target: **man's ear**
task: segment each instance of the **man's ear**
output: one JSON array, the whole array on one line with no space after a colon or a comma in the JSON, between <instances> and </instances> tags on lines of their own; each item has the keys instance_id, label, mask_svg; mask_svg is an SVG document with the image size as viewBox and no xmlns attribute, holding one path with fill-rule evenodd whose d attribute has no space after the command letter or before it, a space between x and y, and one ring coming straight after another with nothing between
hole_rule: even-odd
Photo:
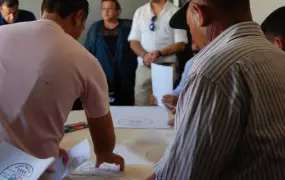
<instances>
[{"instance_id":1,"label":"man's ear","mask_svg":"<svg viewBox=\"0 0 285 180\"><path fill-rule=\"evenodd\" d=\"M75 12L72 18L73 24L74 26L78 27L82 26L82 21L85 14L84 11L80 10L76 12Z\"/></svg>"},{"instance_id":2,"label":"man's ear","mask_svg":"<svg viewBox=\"0 0 285 180\"><path fill-rule=\"evenodd\" d=\"M206 11L206 7L195 3L192 4L193 13L193 17L195 20L198 26L203 27L207 26L210 20L207 12Z\"/></svg>"},{"instance_id":3,"label":"man's ear","mask_svg":"<svg viewBox=\"0 0 285 180\"><path fill-rule=\"evenodd\" d=\"M280 37L275 37L274 40L274 44L278 46L280 49L284 50L285 49L285 45L284 38Z\"/></svg>"}]
</instances>

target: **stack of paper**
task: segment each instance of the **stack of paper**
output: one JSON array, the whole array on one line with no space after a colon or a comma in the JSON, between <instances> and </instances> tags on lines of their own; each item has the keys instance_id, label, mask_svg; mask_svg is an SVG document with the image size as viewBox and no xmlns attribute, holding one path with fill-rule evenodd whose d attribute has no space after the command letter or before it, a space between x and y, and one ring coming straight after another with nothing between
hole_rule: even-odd
<instances>
[{"instance_id":1,"label":"stack of paper","mask_svg":"<svg viewBox=\"0 0 285 180\"><path fill-rule=\"evenodd\" d=\"M31 156L4 141L3 141L1 142L0 143L0 179L11 180L18 180L39 179L39 178L47 169L53 162L55 160L54 158L42 159L38 159Z\"/></svg>"}]
</instances>

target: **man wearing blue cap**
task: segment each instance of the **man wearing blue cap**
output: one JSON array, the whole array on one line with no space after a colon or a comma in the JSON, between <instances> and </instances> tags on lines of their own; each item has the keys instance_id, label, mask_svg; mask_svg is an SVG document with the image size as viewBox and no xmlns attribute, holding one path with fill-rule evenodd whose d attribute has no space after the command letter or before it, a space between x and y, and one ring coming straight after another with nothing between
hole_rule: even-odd
<instances>
[{"instance_id":1,"label":"man wearing blue cap","mask_svg":"<svg viewBox=\"0 0 285 180\"><path fill-rule=\"evenodd\" d=\"M285 180L285 104L285 53L267 40L258 24L253 22L251 13L249 0L190 0L170 19L170 27L184 29L189 27L194 40L202 50L193 59L194 63L188 76L188 80L178 102L175 126L175 135L173 141L167 149L163 157L155 167L155 174L148 179L161 180Z\"/></svg>"}]
</instances>

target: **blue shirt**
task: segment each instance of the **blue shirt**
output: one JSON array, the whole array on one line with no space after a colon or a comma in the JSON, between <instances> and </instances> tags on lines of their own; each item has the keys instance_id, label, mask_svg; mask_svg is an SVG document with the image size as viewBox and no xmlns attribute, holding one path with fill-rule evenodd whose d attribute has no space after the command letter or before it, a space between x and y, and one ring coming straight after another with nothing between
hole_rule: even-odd
<instances>
[{"instance_id":1,"label":"blue shirt","mask_svg":"<svg viewBox=\"0 0 285 180\"><path fill-rule=\"evenodd\" d=\"M185 83L190 71L190 69L193 63L193 60L191 59L189 60L188 60L185 66L184 71L183 71L181 80L179 84L173 92L173 95L179 97L185 85Z\"/></svg>"},{"instance_id":2,"label":"blue shirt","mask_svg":"<svg viewBox=\"0 0 285 180\"><path fill-rule=\"evenodd\" d=\"M36 19L33 13L25 10L19 10L18 18L17 19L15 23L22 22L32 21L36 20ZM0 26L2 25L6 25L7 23L2 16L1 12L0 15Z\"/></svg>"}]
</instances>

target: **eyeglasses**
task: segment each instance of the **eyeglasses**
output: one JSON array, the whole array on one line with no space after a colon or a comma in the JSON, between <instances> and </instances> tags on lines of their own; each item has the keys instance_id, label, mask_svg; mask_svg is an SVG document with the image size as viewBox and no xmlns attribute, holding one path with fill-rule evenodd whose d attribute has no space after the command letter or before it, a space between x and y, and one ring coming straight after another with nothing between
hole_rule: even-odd
<instances>
[{"instance_id":1,"label":"eyeglasses","mask_svg":"<svg viewBox=\"0 0 285 180\"><path fill-rule=\"evenodd\" d=\"M150 30L153 31L155 30L155 24L154 23L156 19L156 16L154 16L151 18L151 22L152 22L149 27Z\"/></svg>"}]
</instances>

